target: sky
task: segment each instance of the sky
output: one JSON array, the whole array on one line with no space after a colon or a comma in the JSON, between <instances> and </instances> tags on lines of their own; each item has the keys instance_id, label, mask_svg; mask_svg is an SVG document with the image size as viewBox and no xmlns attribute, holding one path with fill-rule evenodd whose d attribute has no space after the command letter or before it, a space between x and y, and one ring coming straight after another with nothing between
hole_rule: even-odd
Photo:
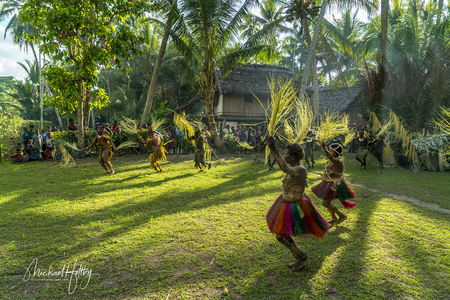
<instances>
[{"instance_id":1,"label":"sky","mask_svg":"<svg viewBox=\"0 0 450 300\"><path fill-rule=\"evenodd\" d=\"M24 63L26 59L33 61L34 57L30 48L27 54L24 49L21 50L18 45L15 45L11 36L8 34L5 39L3 39L6 25L8 24L9 20L4 20L0 22L0 76L14 76L16 79L23 80L27 75L25 71L17 62L22 62ZM336 18L340 18L340 13L335 10L326 14L325 17L328 21L333 21L333 14ZM367 14L363 12L359 12L358 15L361 21L367 21Z\"/></svg>"}]
</instances>

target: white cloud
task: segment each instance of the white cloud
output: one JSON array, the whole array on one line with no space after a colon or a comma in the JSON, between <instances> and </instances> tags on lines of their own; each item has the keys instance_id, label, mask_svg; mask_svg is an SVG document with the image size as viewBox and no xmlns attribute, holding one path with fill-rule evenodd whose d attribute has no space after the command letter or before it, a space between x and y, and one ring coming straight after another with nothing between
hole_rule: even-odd
<instances>
[{"instance_id":1,"label":"white cloud","mask_svg":"<svg viewBox=\"0 0 450 300\"><path fill-rule=\"evenodd\" d=\"M14 44L11 36L8 33L5 40L3 38L5 30L5 26L0 26L0 76L13 76L17 79L21 80L27 76L26 72L23 69L17 62L23 62L26 60L24 59L35 60L32 52L30 48L28 54L24 51L24 47L20 50L19 46Z\"/></svg>"}]
</instances>

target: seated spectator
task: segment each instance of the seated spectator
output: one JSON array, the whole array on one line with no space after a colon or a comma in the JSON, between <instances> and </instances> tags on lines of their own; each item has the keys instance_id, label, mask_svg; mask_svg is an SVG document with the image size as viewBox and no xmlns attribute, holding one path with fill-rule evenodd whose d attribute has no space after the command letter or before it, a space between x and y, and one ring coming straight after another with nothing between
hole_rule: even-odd
<instances>
[{"instance_id":1,"label":"seated spectator","mask_svg":"<svg viewBox=\"0 0 450 300\"><path fill-rule=\"evenodd\" d=\"M77 130L77 126L78 125L74 124L74 120L72 119L69 120L68 131L75 131Z\"/></svg>"},{"instance_id":2,"label":"seated spectator","mask_svg":"<svg viewBox=\"0 0 450 300\"><path fill-rule=\"evenodd\" d=\"M22 158L22 162L29 162L30 157L28 153L27 153L25 149L23 151Z\"/></svg>"},{"instance_id":3,"label":"seated spectator","mask_svg":"<svg viewBox=\"0 0 450 300\"><path fill-rule=\"evenodd\" d=\"M40 160L40 153L39 155L38 149L34 149L30 156L30 161L35 161Z\"/></svg>"},{"instance_id":4,"label":"seated spectator","mask_svg":"<svg viewBox=\"0 0 450 300\"><path fill-rule=\"evenodd\" d=\"M51 132L59 132L60 131L56 126L56 124L53 124L51 130Z\"/></svg>"},{"instance_id":5,"label":"seated spectator","mask_svg":"<svg viewBox=\"0 0 450 300\"><path fill-rule=\"evenodd\" d=\"M30 155L32 151L33 147L33 141L30 139L28 143L29 144L27 144L25 149L28 154Z\"/></svg>"},{"instance_id":6,"label":"seated spectator","mask_svg":"<svg viewBox=\"0 0 450 300\"><path fill-rule=\"evenodd\" d=\"M111 130L115 132L119 132L121 130L120 126L119 126L117 121L115 120L112 127L111 126Z\"/></svg>"},{"instance_id":7,"label":"seated spectator","mask_svg":"<svg viewBox=\"0 0 450 300\"><path fill-rule=\"evenodd\" d=\"M51 150L48 147L44 152L44 157L43 155L42 160L51 160L53 159Z\"/></svg>"},{"instance_id":8,"label":"seated spectator","mask_svg":"<svg viewBox=\"0 0 450 300\"><path fill-rule=\"evenodd\" d=\"M106 131L108 135L111 135L112 131L110 127L109 123L106 123L104 126L104 130Z\"/></svg>"},{"instance_id":9,"label":"seated spectator","mask_svg":"<svg viewBox=\"0 0 450 300\"><path fill-rule=\"evenodd\" d=\"M12 158L14 163L20 163L22 161L22 157L20 149L16 149L16 153L12 156L10 157Z\"/></svg>"}]
</instances>

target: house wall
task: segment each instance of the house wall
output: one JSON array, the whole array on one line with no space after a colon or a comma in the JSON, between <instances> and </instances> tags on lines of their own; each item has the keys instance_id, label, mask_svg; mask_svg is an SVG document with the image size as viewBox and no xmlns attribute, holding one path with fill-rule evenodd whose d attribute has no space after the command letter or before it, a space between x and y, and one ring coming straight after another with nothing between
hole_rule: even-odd
<instances>
[{"instance_id":1,"label":"house wall","mask_svg":"<svg viewBox=\"0 0 450 300\"><path fill-rule=\"evenodd\" d=\"M268 106L269 100L269 95L259 95L257 100L253 94L247 94L247 96L244 94L232 93L228 93L219 97L218 109L216 109L216 116L221 119L234 120L238 121L243 120L265 120L265 110ZM264 108L260 105L262 104Z\"/></svg>"}]
</instances>

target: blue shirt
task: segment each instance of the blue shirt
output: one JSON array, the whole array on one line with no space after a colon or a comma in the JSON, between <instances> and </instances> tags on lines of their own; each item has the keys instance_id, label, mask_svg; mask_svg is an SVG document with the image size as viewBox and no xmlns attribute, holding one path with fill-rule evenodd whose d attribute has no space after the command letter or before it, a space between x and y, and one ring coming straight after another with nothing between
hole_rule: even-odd
<instances>
[{"instance_id":1,"label":"blue shirt","mask_svg":"<svg viewBox=\"0 0 450 300\"><path fill-rule=\"evenodd\" d=\"M22 136L22 137L25 141L28 137L28 133L25 131L23 131Z\"/></svg>"},{"instance_id":2,"label":"blue shirt","mask_svg":"<svg viewBox=\"0 0 450 300\"><path fill-rule=\"evenodd\" d=\"M31 155L31 159L36 159L40 158L40 156L39 152L36 153L32 152Z\"/></svg>"}]
</instances>

